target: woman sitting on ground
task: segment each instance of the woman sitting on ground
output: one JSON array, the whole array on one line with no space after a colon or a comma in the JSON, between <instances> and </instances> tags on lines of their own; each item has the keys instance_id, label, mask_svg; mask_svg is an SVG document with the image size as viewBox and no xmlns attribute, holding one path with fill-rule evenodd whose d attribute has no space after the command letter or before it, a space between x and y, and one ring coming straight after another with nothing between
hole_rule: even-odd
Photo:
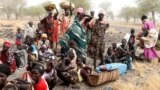
<instances>
[{"instance_id":1,"label":"woman sitting on ground","mask_svg":"<svg viewBox=\"0 0 160 90\"><path fill-rule=\"evenodd\" d=\"M79 82L82 82L83 80L86 81L87 79L87 77L90 73L91 75L92 69L92 68L88 66L83 63L83 59L82 61L80 57L79 59L78 57L77 62L78 67L77 70Z\"/></svg>"},{"instance_id":2,"label":"woman sitting on ground","mask_svg":"<svg viewBox=\"0 0 160 90\"><path fill-rule=\"evenodd\" d=\"M5 64L2 64L1 62L0 67L0 79L1 77L0 82L1 82L0 85L0 90L1 90L6 86L8 82L7 79L10 74L11 76L11 71L9 66Z\"/></svg>"},{"instance_id":3,"label":"woman sitting on ground","mask_svg":"<svg viewBox=\"0 0 160 90\"><path fill-rule=\"evenodd\" d=\"M34 90L49 90L48 85L45 79L43 78L42 77L43 73L44 75L44 67L41 65L38 64L34 66L31 71L31 77L34 82L33 85Z\"/></svg>"},{"instance_id":4,"label":"woman sitting on ground","mask_svg":"<svg viewBox=\"0 0 160 90\"><path fill-rule=\"evenodd\" d=\"M45 45L42 45L39 51L38 56L40 60L44 61L45 59L45 61L54 60L55 58L53 51L51 49L47 48L48 47L44 44Z\"/></svg>"},{"instance_id":5,"label":"woman sitting on ground","mask_svg":"<svg viewBox=\"0 0 160 90\"><path fill-rule=\"evenodd\" d=\"M42 77L47 81L49 88L49 90L52 90L55 85L56 85L57 81L57 72L54 66L53 62L48 62L47 64L47 68L46 68Z\"/></svg>"},{"instance_id":6,"label":"woman sitting on ground","mask_svg":"<svg viewBox=\"0 0 160 90\"><path fill-rule=\"evenodd\" d=\"M49 47L50 49L50 42L47 38L47 34L43 33L40 40L39 39L38 46L38 51L40 49L42 45L46 45L48 49Z\"/></svg>"},{"instance_id":7,"label":"woman sitting on ground","mask_svg":"<svg viewBox=\"0 0 160 90\"><path fill-rule=\"evenodd\" d=\"M70 50L67 54L67 55L60 63L57 67L57 76L65 83L63 84L68 86L70 83L74 83L77 82L78 78L77 78L73 76L78 76L76 74L77 66L76 62L77 58L77 56L74 49L70 49Z\"/></svg>"}]
</instances>

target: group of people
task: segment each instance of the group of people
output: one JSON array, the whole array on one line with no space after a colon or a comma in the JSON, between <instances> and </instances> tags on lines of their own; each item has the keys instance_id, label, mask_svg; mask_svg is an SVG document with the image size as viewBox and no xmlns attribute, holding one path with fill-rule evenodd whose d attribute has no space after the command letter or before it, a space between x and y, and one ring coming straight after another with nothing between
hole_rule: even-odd
<instances>
[{"instance_id":1,"label":"group of people","mask_svg":"<svg viewBox=\"0 0 160 90\"><path fill-rule=\"evenodd\" d=\"M90 66L86 65L86 61L85 61L79 56L77 51L77 47L80 47L80 43L76 44L74 40L69 41L69 49L65 49L62 45L60 53L55 50L57 50L58 40L60 36L63 37L72 24L71 20L72 10L69 9L65 10L65 14L63 15L62 19L58 18L59 14L58 10L56 8L56 12L52 17L52 12L49 12L47 17L41 20L41 21L38 25L37 31L33 26L33 22L30 22L25 26L24 35L19 27L17 30L16 37L16 49L12 49L11 43L7 41L3 43L3 49L0 54L0 58L1 62L0 67L0 90L11 90L9 89L17 90L52 90L57 83L59 78L62 82L63 80L63 85L74 85L78 82L86 81L89 74L91 74L92 70ZM106 54L104 58L105 46L105 33L109 25L106 20L104 11L98 12L98 20L94 16L94 11L89 12L92 15L86 15L83 8L77 8L77 14L73 21L75 20L79 22L80 27L82 27L87 37L87 46L85 47L87 51L88 57L91 57L94 61L94 69L98 72L104 71L108 71L112 63L117 63L124 64L127 70L132 70L132 61L136 58L135 41L136 38L134 29L131 29L131 35L129 40L125 39L122 40L120 46L116 43L112 43L112 46L108 48L108 49ZM154 47L157 41L158 36L154 25L152 22L148 21L146 16L142 16L143 26L142 28L143 32L139 36L138 40L140 41L139 46L143 46L144 50L143 56L149 60L159 57ZM7 79L8 76L15 72L19 68L26 70L20 78L9 81ZM100 64L96 64L98 59L100 59ZM80 32L73 32L77 35ZM59 61L56 57L60 57ZM120 70L120 74L122 74Z\"/></svg>"}]
</instances>

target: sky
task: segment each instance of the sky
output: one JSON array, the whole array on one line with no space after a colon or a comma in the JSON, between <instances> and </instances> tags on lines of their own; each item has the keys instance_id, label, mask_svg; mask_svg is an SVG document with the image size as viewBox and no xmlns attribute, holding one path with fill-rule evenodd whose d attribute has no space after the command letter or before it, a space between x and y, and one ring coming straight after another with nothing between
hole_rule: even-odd
<instances>
[{"instance_id":1,"label":"sky","mask_svg":"<svg viewBox=\"0 0 160 90\"><path fill-rule=\"evenodd\" d=\"M118 15L122 7L127 6L136 6L135 2L134 1L136 0L90 0L92 4L92 7L94 7L90 10L94 10L98 12L98 10L102 10L99 8L99 4L104 3L102 2L107 1L111 3L111 5L110 10L114 12L115 15ZM61 0L27 0L27 6L32 6L37 5L46 1L52 1L58 5L59 2L61 2ZM80 1L82 0L78 0Z\"/></svg>"}]
</instances>

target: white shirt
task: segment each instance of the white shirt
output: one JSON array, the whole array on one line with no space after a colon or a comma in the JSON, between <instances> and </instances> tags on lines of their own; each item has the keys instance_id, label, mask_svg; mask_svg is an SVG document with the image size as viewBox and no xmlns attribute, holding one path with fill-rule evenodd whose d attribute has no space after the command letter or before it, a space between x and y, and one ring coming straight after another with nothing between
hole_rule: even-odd
<instances>
[{"instance_id":1,"label":"white shirt","mask_svg":"<svg viewBox=\"0 0 160 90\"><path fill-rule=\"evenodd\" d=\"M27 24L26 23L25 27L24 31L25 29L24 33L24 37L26 37L28 35L32 37L33 38L34 38L36 30L35 29L33 26L31 27Z\"/></svg>"}]
</instances>

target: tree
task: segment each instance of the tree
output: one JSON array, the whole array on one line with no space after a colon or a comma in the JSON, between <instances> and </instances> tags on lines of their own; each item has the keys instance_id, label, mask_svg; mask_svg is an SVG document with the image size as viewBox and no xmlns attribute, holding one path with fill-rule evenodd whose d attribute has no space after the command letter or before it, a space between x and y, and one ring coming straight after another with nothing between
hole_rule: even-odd
<instances>
[{"instance_id":1,"label":"tree","mask_svg":"<svg viewBox=\"0 0 160 90\"><path fill-rule=\"evenodd\" d=\"M124 18L127 22L131 19L131 15L132 11L131 11L130 7L126 6L128 7L123 7L121 10L120 15L119 13L119 17Z\"/></svg>"},{"instance_id":2,"label":"tree","mask_svg":"<svg viewBox=\"0 0 160 90\"><path fill-rule=\"evenodd\" d=\"M13 11L14 9L13 13L15 14L16 19L18 19L21 15L21 20L24 13L25 13L25 9L26 1L24 0L15 0L15 2L13 3L15 7L14 7Z\"/></svg>"},{"instance_id":3,"label":"tree","mask_svg":"<svg viewBox=\"0 0 160 90\"><path fill-rule=\"evenodd\" d=\"M107 14L107 16L113 20L114 18L114 13L112 11L108 11Z\"/></svg>"},{"instance_id":4,"label":"tree","mask_svg":"<svg viewBox=\"0 0 160 90\"><path fill-rule=\"evenodd\" d=\"M11 13L12 15L14 5L13 4L14 0L0 0L0 3L2 7L1 10L4 11L2 12L6 14L8 20L9 18L10 20Z\"/></svg>"},{"instance_id":5,"label":"tree","mask_svg":"<svg viewBox=\"0 0 160 90\"><path fill-rule=\"evenodd\" d=\"M46 12L44 8L45 6L52 3L51 1L47 1L45 2L40 4L36 6L33 6L27 9L27 13L28 15L34 17L32 18L38 17L38 19L42 19L41 18Z\"/></svg>"},{"instance_id":6,"label":"tree","mask_svg":"<svg viewBox=\"0 0 160 90\"><path fill-rule=\"evenodd\" d=\"M75 8L82 7L86 10L89 10L90 8L90 4L89 0L67 0L75 4Z\"/></svg>"},{"instance_id":7,"label":"tree","mask_svg":"<svg viewBox=\"0 0 160 90\"><path fill-rule=\"evenodd\" d=\"M2 10L5 15L6 13L7 19L10 19L11 15L13 15L13 13L16 17L17 20L20 14L22 15L23 11L24 13L24 8L26 3L25 0L0 0L0 3L2 7L1 6L1 10Z\"/></svg>"},{"instance_id":8,"label":"tree","mask_svg":"<svg viewBox=\"0 0 160 90\"><path fill-rule=\"evenodd\" d=\"M135 20L134 21L135 23L137 19L141 17L140 16L144 14L144 12L141 12L139 9L139 7L131 7L127 6L122 8L120 13L119 16L119 17L124 18L127 22L131 19Z\"/></svg>"},{"instance_id":9,"label":"tree","mask_svg":"<svg viewBox=\"0 0 160 90\"><path fill-rule=\"evenodd\" d=\"M106 1L104 2L103 2L98 6L100 7L106 11L107 13L111 5L111 3Z\"/></svg>"},{"instance_id":10,"label":"tree","mask_svg":"<svg viewBox=\"0 0 160 90\"><path fill-rule=\"evenodd\" d=\"M43 9L41 5L36 5L38 6L33 6L27 9L27 13L28 15L34 17L32 18L38 17L40 19L42 14L44 13Z\"/></svg>"},{"instance_id":11,"label":"tree","mask_svg":"<svg viewBox=\"0 0 160 90\"><path fill-rule=\"evenodd\" d=\"M137 3L141 10L141 11L146 13L151 12L154 23L155 21L155 13L160 11L160 0L137 0Z\"/></svg>"}]
</instances>

